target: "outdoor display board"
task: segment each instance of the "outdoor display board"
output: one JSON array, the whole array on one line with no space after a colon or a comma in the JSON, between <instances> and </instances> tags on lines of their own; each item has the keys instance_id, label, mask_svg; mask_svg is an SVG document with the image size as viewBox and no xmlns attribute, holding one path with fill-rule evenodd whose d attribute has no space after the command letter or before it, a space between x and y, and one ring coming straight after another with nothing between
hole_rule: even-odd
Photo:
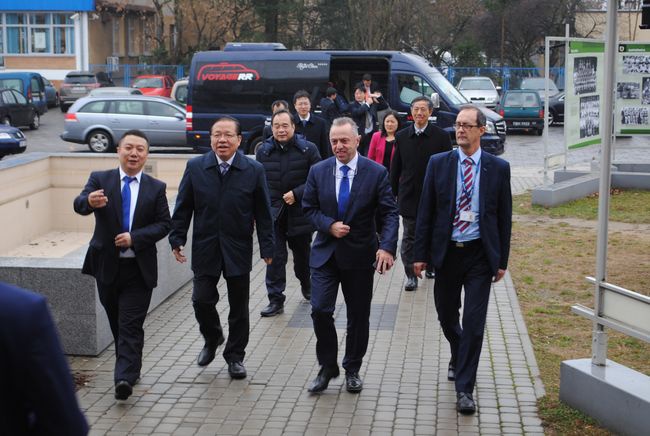
<instances>
[{"instance_id":1,"label":"outdoor display board","mask_svg":"<svg viewBox=\"0 0 650 436\"><path fill-rule=\"evenodd\" d=\"M565 115L564 129L567 148L572 149L601 143L601 118L604 114L601 105L601 96L604 91L604 43L598 42L570 41L566 64Z\"/></svg>"},{"instance_id":2,"label":"outdoor display board","mask_svg":"<svg viewBox=\"0 0 650 436\"><path fill-rule=\"evenodd\" d=\"M614 129L616 134L650 135L650 44L628 43L619 43L617 57L615 76L616 84Z\"/></svg>"}]
</instances>

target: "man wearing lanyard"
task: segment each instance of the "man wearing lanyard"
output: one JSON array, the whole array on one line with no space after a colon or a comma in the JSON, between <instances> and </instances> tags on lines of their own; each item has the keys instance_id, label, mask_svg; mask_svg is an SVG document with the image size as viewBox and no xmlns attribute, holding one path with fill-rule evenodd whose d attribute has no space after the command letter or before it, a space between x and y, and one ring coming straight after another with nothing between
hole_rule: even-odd
<instances>
[{"instance_id":1,"label":"man wearing lanyard","mask_svg":"<svg viewBox=\"0 0 650 436\"><path fill-rule=\"evenodd\" d=\"M455 126L458 149L435 155L430 159L426 172L416 223L415 255L414 270L419 277L430 262L436 269L434 292L436 309L443 332L450 344L451 354L447 376L449 380L454 380L457 394L457 410L463 414L473 414L476 410L473 394L483 338L491 284L500 280L505 275L509 254L511 231L512 201L510 186L510 168L508 162L481 151L480 138L485 131L486 117L476 106L465 106L458 115ZM461 291L464 287L464 294L462 326L459 320L459 310L461 306Z\"/></svg>"}]
</instances>

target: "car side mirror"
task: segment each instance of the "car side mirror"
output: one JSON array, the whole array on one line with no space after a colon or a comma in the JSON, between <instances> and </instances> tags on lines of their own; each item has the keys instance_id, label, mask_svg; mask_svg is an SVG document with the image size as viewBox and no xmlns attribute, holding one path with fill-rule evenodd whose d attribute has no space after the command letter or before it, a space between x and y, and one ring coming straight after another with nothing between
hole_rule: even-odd
<instances>
[{"instance_id":1,"label":"car side mirror","mask_svg":"<svg viewBox=\"0 0 650 436\"><path fill-rule=\"evenodd\" d=\"M434 92L435 93L432 93L430 97L433 104L434 109L438 109L440 105L439 96L439 94Z\"/></svg>"},{"instance_id":2,"label":"car side mirror","mask_svg":"<svg viewBox=\"0 0 650 436\"><path fill-rule=\"evenodd\" d=\"M502 91L502 87L500 86L496 86L496 90L500 95Z\"/></svg>"},{"instance_id":3,"label":"car side mirror","mask_svg":"<svg viewBox=\"0 0 650 436\"><path fill-rule=\"evenodd\" d=\"M179 120L184 120L185 118L185 116L181 113L175 113L174 116L176 118Z\"/></svg>"}]
</instances>

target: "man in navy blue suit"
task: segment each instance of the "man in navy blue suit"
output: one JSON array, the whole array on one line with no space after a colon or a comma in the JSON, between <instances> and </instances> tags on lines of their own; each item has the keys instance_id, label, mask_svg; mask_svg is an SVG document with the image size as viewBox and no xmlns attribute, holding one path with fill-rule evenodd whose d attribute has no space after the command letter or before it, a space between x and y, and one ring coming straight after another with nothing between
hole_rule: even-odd
<instances>
[{"instance_id":1,"label":"man in navy blue suit","mask_svg":"<svg viewBox=\"0 0 650 436\"><path fill-rule=\"evenodd\" d=\"M170 216L165 183L143 173L149 150L147 135L138 130L130 130L125 133L118 145L117 152L120 164L119 168L103 171L92 172L84 189L74 200L74 211L82 215L95 214L95 228L81 272L95 277L100 300L106 311L115 343L116 359L114 375L116 400L126 400L132 393L133 388L140 376L144 338L143 325L151 299L153 289L157 286L157 255L156 242L166 236L170 227Z\"/></svg>"},{"instance_id":2,"label":"man in navy blue suit","mask_svg":"<svg viewBox=\"0 0 650 436\"><path fill-rule=\"evenodd\" d=\"M44 297L38 294L0 283L0 375L0 393L0 435L62 435L79 436L88 434L88 426L75 397L74 384Z\"/></svg>"},{"instance_id":3,"label":"man in navy blue suit","mask_svg":"<svg viewBox=\"0 0 650 436\"><path fill-rule=\"evenodd\" d=\"M429 160L417 214L414 270L419 277L428 264L432 262L436 272L434 288L435 305L443 332L450 344L451 358L448 369L448 380L454 380L457 394L457 410L463 414L473 414L476 410L473 393L482 345L491 284L500 280L505 275L510 249L512 208L509 163L482 151L479 140L485 131L486 119L482 111L476 106L465 106L458 114L455 126L458 149L434 155ZM464 288L463 317L461 326L459 314L462 287Z\"/></svg>"},{"instance_id":4,"label":"man in navy blue suit","mask_svg":"<svg viewBox=\"0 0 650 436\"><path fill-rule=\"evenodd\" d=\"M334 156L313 166L309 172L302 203L304 212L318 230L313 242L310 261L312 284L312 319L317 340L316 353L321 369L308 390L315 394L326 389L331 379L339 375L337 356L338 341L333 316L339 285L341 286L347 309L347 324L346 347L342 365L346 372L346 388L348 392L360 392L363 386L359 371L367 348L369 333L369 319L375 270L381 274L392 267L398 238L399 217L386 170L383 166L361 156L357 151L360 140L356 123L352 119L344 117L335 120L330 131L330 142ZM377 239L377 221L381 227L381 235Z\"/></svg>"},{"instance_id":5,"label":"man in navy blue suit","mask_svg":"<svg viewBox=\"0 0 650 436\"><path fill-rule=\"evenodd\" d=\"M268 265L272 260L274 245L273 223L269 194L263 165L237 151L242 139L240 124L235 118L224 116L217 119L211 128L211 151L189 160L179 186L169 239L176 260L181 263L187 262L183 250L186 243L189 225L193 222L192 254L191 267L194 274L192 300L199 329L206 342L196 362L200 366L206 366L214 360L217 347L225 342L222 326L216 307L219 297L217 286L222 274L226 281L230 308L228 317L229 333L223 356L228 365L228 374L235 379L241 379L247 376L243 361L249 338L249 298L253 248L253 231L257 231L260 255Z\"/></svg>"}]
</instances>

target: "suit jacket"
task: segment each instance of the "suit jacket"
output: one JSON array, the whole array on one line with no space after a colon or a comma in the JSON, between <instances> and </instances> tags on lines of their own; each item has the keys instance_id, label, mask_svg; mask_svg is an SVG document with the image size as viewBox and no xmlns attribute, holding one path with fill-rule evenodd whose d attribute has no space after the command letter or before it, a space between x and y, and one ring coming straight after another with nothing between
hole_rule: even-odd
<instances>
[{"instance_id":1,"label":"suit jacket","mask_svg":"<svg viewBox=\"0 0 650 436\"><path fill-rule=\"evenodd\" d=\"M338 204L336 194L336 180L334 175L336 164L335 158L331 157L311 167L306 184L302 203L305 214L312 222L318 231L312 245L310 260L310 267L317 268L323 266L335 253L338 266L342 269L372 268L378 247L395 255L398 237L399 219L396 204L391 192L386 168L360 155L357 170L352 183L346 213L342 221L350 226L350 233L342 238L336 238L329 233L330 225L338 220ZM378 242L375 215L381 223L381 234Z\"/></svg>"},{"instance_id":2,"label":"suit jacket","mask_svg":"<svg viewBox=\"0 0 650 436\"><path fill-rule=\"evenodd\" d=\"M81 272L94 276L101 283L112 283L118 272L119 248L115 246L114 240L116 235L122 233L122 203L120 174L118 169L92 172L84 189L74 200L74 210L81 215L95 214L95 227ZM170 228L170 219L169 208L166 196L166 184L144 173L141 178L139 191L130 232L137 262L146 285L153 290L157 284L157 255L156 242L166 236ZM92 209L88 203L88 194L102 188L108 199L108 204L102 208Z\"/></svg>"},{"instance_id":3,"label":"suit jacket","mask_svg":"<svg viewBox=\"0 0 650 436\"><path fill-rule=\"evenodd\" d=\"M328 122L331 125L334 119L341 117L343 112L347 111L347 104L340 106L338 102L330 99L324 96L320 101L321 110L322 115Z\"/></svg>"},{"instance_id":4,"label":"suit jacket","mask_svg":"<svg viewBox=\"0 0 650 436\"><path fill-rule=\"evenodd\" d=\"M391 163L390 178L393 191L398 200L400 215L412 218L416 217L426 170L430 156L452 149L450 137L445 131L432 124L429 124L421 135L416 135L414 124L396 132L396 140L397 146Z\"/></svg>"},{"instance_id":5,"label":"suit jacket","mask_svg":"<svg viewBox=\"0 0 650 436\"><path fill-rule=\"evenodd\" d=\"M87 435L88 426L75 397L73 380L44 297L0 282L0 368L0 393L0 433L8 435Z\"/></svg>"},{"instance_id":6,"label":"suit jacket","mask_svg":"<svg viewBox=\"0 0 650 436\"><path fill-rule=\"evenodd\" d=\"M368 158L382 165L383 165L385 151L386 145L386 137L382 135L382 131L378 131L373 134L371 139L369 147ZM391 151L391 161L394 156L397 145L397 141L396 140Z\"/></svg>"},{"instance_id":7,"label":"suit jacket","mask_svg":"<svg viewBox=\"0 0 650 436\"><path fill-rule=\"evenodd\" d=\"M332 155L330 142L329 141L329 125L327 121L317 116L312 113L305 126L302 125L302 122L297 114L294 114L295 132L304 136L307 141L315 144L318 149L320 156L324 158Z\"/></svg>"},{"instance_id":8,"label":"suit jacket","mask_svg":"<svg viewBox=\"0 0 650 436\"><path fill-rule=\"evenodd\" d=\"M452 229L456 208L456 190L458 166L458 153L456 150L432 156L428 165L416 223L415 254L414 261L431 262L436 269L441 267L451 240ZM512 203L510 180L510 167L507 162L488 153L481 153L479 191L479 227L481 240L493 275L500 269L507 269L511 237Z\"/></svg>"},{"instance_id":9,"label":"suit jacket","mask_svg":"<svg viewBox=\"0 0 650 436\"><path fill-rule=\"evenodd\" d=\"M187 240L187 233L192 217L194 217L191 265L194 273L216 276L220 275L223 267L227 277L243 275L249 273L252 268L253 243L252 236L256 225L261 258L271 258L273 254L273 221L270 206L270 200L263 165L237 152L231 166L225 176L221 175L216 155L212 150L205 154L189 160L179 186L169 239L172 248L184 246Z\"/></svg>"},{"instance_id":10,"label":"suit jacket","mask_svg":"<svg viewBox=\"0 0 650 436\"><path fill-rule=\"evenodd\" d=\"M365 133L366 118L366 114L369 113L372 119L372 125L373 129L371 133L377 130L377 122L378 118L377 114L378 108L376 104L371 104L369 107L367 104L354 101L349 106L350 115L357 125L359 134L363 136Z\"/></svg>"}]
</instances>

